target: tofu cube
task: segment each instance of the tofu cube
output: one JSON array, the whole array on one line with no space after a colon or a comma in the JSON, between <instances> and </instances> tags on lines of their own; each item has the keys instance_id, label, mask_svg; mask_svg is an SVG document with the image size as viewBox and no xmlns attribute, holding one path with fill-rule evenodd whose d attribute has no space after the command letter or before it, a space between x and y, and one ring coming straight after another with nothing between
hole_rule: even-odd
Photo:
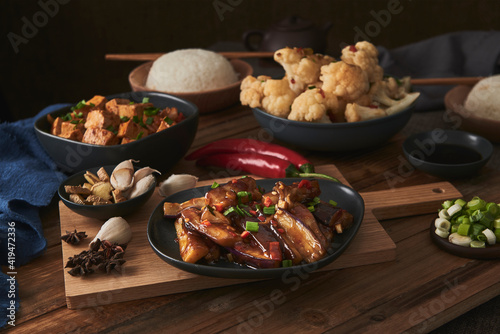
<instances>
[{"instance_id":1,"label":"tofu cube","mask_svg":"<svg viewBox=\"0 0 500 334\"><path fill-rule=\"evenodd\" d=\"M118 116L108 111L96 109L88 113L85 125L85 128L98 128L112 130L117 130L120 124L120 120Z\"/></svg>"},{"instance_id":2,"label":"tofu cube","mask_svg":"<svg viewBox=\"0 0 500 334\"><path fill-rule=\"evenodd\" d=\"M113 145L118 144L119 140L117 136L112 132L105 129L97 128L87 128L83 136L82 142L91 144L100 145Z\"/></svg>"}]
</instances>

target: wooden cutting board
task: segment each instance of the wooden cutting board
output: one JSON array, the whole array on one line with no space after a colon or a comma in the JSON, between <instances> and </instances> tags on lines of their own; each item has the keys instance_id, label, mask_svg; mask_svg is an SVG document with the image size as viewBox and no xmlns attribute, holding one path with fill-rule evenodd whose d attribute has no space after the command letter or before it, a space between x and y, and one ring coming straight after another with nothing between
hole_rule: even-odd
<instances>
[{"instance_id":1,"label":"wooden cutting board","mask_svg":"<svg viewBox=\"0 0 500 334\"><path fill-rule=\"evenodd\" d=\"M171 266L159 258L150 247L146 234L147 224L151 213L163 199L156 190L148 202L137 212L132 215L125 217L131 226L133 233L133 237L126 250L125 258L127 262L122 268L121 274L116 273L106 274L96 273L87 277L74 277L68 274L68 268L64 269L64 277L67 306L71 309L76 309L183 292L244 283L250 280L219 278L200 276L186 272ZM463 197L448 181L432 184L378 191L361 193L365 203L365 215L357 235L345 252L332 263L320 270L324 271L391 261L396 258L396 246L377 220L423 214L436 211L441 202L447 199ZM75 246L62 242L63 267L68 258L88 248L88 243L94 238L104 221L81 216L68 209L61 200L59 204L61 234L74 230L85 231L89 237L82 244ZM343 184L350 185L333 164L317 167L318 172L337 177ZM199 182L198 186L208 185L214 182L223 183L231 178Z\"/></svg>"}]
</instances>

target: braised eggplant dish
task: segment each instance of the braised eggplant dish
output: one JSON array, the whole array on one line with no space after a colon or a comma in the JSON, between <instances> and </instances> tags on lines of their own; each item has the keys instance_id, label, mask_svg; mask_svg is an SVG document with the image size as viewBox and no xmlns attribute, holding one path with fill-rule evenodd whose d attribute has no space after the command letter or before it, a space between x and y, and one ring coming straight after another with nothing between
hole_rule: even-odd
<instances>
[{"instance_id":1,"label":"braised eggplant dish","mask_svg":"<svg viewBox=\"0 0 500 334\"><path fill-rule=\"evenodd\" d=\"M237 263L254 269L288 267L305 263L316 262L327 255L335 234L341 233L352 225L353 215L338 207L332 198L328 203L319 198L321 192L318 181L305 179L287 186L281 181L276 182L272 190L267 193L257 185L255 179L245 176L222 185L214 183L209 191L202 197L197 197L181 203L165 202L162 207L164 216L174 221L178 245L182 260L189 263L211 263L219 261L228 261Z\"/></svg>"},{"instance_id":2,"label":"braised eggplant dish","mask_svg":"<svg viewBox=\"0 0 500 334\"><path fill-rule=\"evenodd\" d=\"M124 144L141 139L149 135L166 129L180 122L185 117L175 107L160 109L156 107L145 98L139 103L128 99L118 98L109 100L103 96L97 95L87 101L83 100L73 107L70 112L54 119L51 115L46 116L51 126L51 134L68 139L90 144L101 145L111 145Z\"/></svg>"}]
</instances>

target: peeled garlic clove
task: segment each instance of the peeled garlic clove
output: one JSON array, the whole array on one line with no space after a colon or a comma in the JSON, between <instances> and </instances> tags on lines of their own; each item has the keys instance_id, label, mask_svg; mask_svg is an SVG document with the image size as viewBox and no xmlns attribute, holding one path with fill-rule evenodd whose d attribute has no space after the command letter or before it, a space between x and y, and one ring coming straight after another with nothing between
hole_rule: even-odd
<instances>
[{"instance_id":1,"label":"peeled garlic clove","mask_svg":"<svg viewBox=\"0 0 500 334\"><path fill-rule=\"evenodd\" d=\"M146 192L155 182L155 177L151 174L149 174L141 179L135 183L131 190L130 194L128 196L129 199L136 197Z\"/></svg>"},{"instance_id":2,"label":"peeled garlic clove","mask_svg":"<svg viewBox=\"0 0 500 334\"><path fill-rule=\"evenodd\" d=\"M110 180L111 185L116 189L124 191L132 187L134 183L134 171L133 162L137 162L131 159L130 159L122 162L117 165L114 169L111 175Z\"/></svg>"},{"instance_id":3,"label":"peeled garlic clove","mask_svg":"<svg viewBox=\"0 0 500 334\"><path fill-rule=\"evenodd\" d=\"M134 181L137 182L143 178L155 172L161 175L161 173L157 170L153 169L149 167L144 167L142 168L137 170L134 174Z\"/></svg>"},{"instance_id":4,"label":"peeled garlic clove","mask_svg":"<svg viewBox=\"0 0 500 334\"><path fill-rule=\"evenodd\" d=\"M101 227L99 231L95 237L89 245L91 249L95 243L99 238L101 241L106 240L112 243L116 243L121 245L129 242L132 236L132 232L130 226L126 220L121 217L112 217L105 222Z\"/></svg>"},{"instance_id":5,"label":"peeled garlic clove","mask_svg":"<svg viewBox=\"0 0 500 334\"><path fill-rule=\"evenodd\" d=\"M195 187L198 180L198 177L188 174L173 174L161 183L159 187L159 194L165 197L180 191L193 188Z\"/></svg>"}]
</instances>

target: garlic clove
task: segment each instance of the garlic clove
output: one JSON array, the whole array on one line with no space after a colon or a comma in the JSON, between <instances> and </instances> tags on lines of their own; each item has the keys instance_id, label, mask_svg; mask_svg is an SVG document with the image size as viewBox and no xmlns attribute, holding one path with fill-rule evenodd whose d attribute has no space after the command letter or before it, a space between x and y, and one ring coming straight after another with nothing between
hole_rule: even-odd
<instances>
[{"instance_id":1,"label":"garlic clove","mask_svg":"<svg viewBox=\"0 0 500 334\"><path fill-rule=\"evenodd\" d=\"M161 175L161 173L157 170L153 169L149 167L144 167L142 168L137 170L134 174L134 181L137 182L143 178L155 172Z\"/></svg>"},{"instance_id":2,"label":"garlic clove","mask_svg":"<svg viewBox=\"0 0 500 334\"><path fill-rule=\"evenodd\" d=\"M134 171L126 168L116 170L114 170L110 178L110 182L114 189L117 189L121 191L125 191L133 186L134 182Z\"/></svg>"},{"instance_id":3,"label":"garlic clove","mask_svg":"<svg viewBox=\"0 0 500 334\"><path fill-rule=\"evenodd\" d=\"M183 190L190 189L195 187L198 180L198 177L188 174L173 174L168 178L159 184L159 194L162 196L169 196L175 193Z\"/></svg>"},{"instance_id":4,"label":"garlic clove","mask_svg":"<svg viewBox=\"0 0 500 334\"><path fill-rule=\"evenodd\" d=\"M151 174L150 174L146 176L137 181L131 189L131 191L129 195L128 196L129 199L136 197L146 192L155 182L155 177Z\"/></svg>"},{"instance_id":5,"label":"garlic clove","mask_svg":"<svg viewBox=\"0 0 500 334\"><path fill-rule=\"evenodd\" d=\"M131 240L132 235L132 231L129 224L124 218L120 217L112 217L105 222L101 227L99 231L93 240L89 243L90 249L97 241L97 239L103 240L107 240L112 243L116 243L121 245L126 244Z\"/></svg>"},{"instance_id":6,"label":"garlic clove","mask_svg":"<svg viewBox=\"0 0 500 334\"><path fill-rule=\"evenodd\" d=\"M132 187L134 183L134 169L133 162L138 162L138 161L131 159L120 162L114 169L111 175L110 180L111 184L114 188L119 190L124 191Z\"/></svg>"}]
</instances>

